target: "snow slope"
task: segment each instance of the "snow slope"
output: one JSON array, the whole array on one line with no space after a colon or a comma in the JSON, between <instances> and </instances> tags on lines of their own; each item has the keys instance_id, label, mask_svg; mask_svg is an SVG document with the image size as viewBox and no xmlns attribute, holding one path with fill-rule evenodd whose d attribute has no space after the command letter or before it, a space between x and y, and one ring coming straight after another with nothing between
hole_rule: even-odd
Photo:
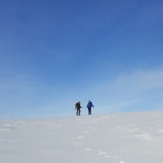
<instances>
[{"instance_id":1,"label":"snow slope","mask_svg":"<svg viewBox=\"0 0 163 163\"><path fill-rule=\"evenodd\" d=\"M99 115L72 117L49 119L25 120L0 120L0 163L163 163L163 111L152 111L150 112L128 113L118 113L107 115Z\"/></svg>"}]
</instances>

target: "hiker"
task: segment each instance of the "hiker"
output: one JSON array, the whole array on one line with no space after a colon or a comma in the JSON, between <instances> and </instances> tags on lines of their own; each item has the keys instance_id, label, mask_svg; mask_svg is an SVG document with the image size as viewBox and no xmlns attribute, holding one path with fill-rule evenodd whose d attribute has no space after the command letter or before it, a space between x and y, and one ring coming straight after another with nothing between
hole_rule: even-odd
<instances>
[{"instance_id":1,"label":"hiker","mask_svg":"<svg viewBox=\"0 0 163 163\"><path fill-rule=\"evenodd\" d=\"M88 111L88 115L91 115L91 108L94 107L93 103L90 101L89 100L87 105Z\"/></svg>"},{"instance_id":2,"label":"hiker","mask_svg":"<svg viewBox=\"0 0 163 163\"><path fill-rule=\"evenodd\" d=\"M82 108L80 102L80 101L75 104L76 112L76 116L80 116L80 112L81 112L80 108Z\"/></svg>"}]
</instances>

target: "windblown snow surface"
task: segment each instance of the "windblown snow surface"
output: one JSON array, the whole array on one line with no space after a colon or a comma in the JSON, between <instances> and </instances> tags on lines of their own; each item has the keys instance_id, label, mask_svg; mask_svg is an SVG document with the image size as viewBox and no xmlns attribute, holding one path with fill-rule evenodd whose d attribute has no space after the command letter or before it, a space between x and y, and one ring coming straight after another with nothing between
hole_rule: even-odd
<instances>
[{"instance_id":1,"label":"windblown snow surface","mask_svg":"<svg viewBox=\"0 0 163 163\"><path fill-rule=\"evenodd\" d=\"M148 111L150 112L124 113L119 113L104 115L97 115L60 118L48 119L20 120L0 120L0 163L163 163L163 111Z\"/></svg>"}]
</instances>

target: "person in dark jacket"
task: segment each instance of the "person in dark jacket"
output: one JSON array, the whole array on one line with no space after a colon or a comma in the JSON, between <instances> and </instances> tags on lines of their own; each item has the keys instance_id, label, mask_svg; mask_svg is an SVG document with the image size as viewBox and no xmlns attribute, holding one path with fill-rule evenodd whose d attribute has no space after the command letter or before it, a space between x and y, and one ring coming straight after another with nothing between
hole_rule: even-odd
<instances>
[{"instance_id":1,"label":"person in dark jacket","mask_svg":"<svg viewBox=\"0 0 163 163\"><path fill-rule=\"evenodd\" d=\"M80 112L81 112L80 108L82 108L80 102L80 101L75 104L76 112L76 116L80 116Z\"/></svg>"},{"instance_id":2,"label":"person in dark jacket","mask_svg":"<svg viewBox=\"0 0 163 163\"><path fill-rule=\"evenodd\" d=\"M91 108L95 106L93 104L90 100L87 105L88 111L88 115L91 115L92 110L91 112L92 109Z\"/></svg>"}]
</instances>

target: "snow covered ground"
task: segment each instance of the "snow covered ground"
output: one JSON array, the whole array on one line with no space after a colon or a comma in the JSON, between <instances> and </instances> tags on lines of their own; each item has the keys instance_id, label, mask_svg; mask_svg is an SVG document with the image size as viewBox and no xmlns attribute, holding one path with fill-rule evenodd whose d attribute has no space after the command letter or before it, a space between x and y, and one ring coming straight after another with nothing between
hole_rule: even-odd
<instances>
[{"instance_id":1,"label":"snow covered ground","mask_svg":"<svg viewBox=\"0 0 163 163\"><path fill-rule=\"evenodd\" d=\"M21 120L0 120L0 163L163 163L163 111L148 111L150 112L128 113L119 113L104 115L98 115L60 118L49 119Z\"/></svg>"}]
</instances>

